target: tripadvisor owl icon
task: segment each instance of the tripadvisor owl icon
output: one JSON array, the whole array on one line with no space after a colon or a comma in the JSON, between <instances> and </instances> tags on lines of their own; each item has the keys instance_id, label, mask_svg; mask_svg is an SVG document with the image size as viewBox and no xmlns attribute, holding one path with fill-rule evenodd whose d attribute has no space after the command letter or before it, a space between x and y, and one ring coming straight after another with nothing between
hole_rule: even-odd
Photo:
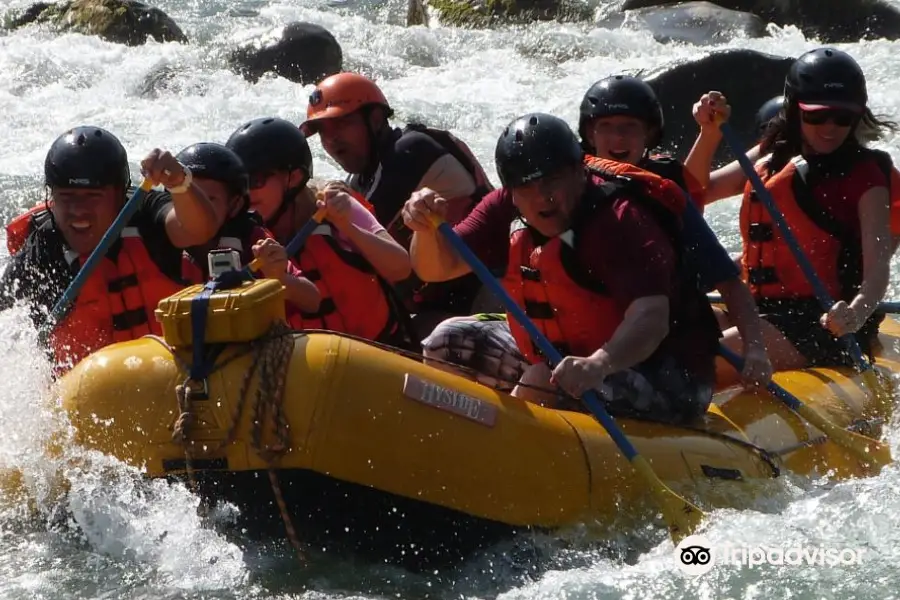
<instances>
[{"instance_id":1,"label":"tripadvisor owl icon","mask_svg":"<svg viewBox=\"0 0 900 600\"><path fill-rule=\"evenodd\" d=\"M714 555L711 543L706 537L699 535L690 535L683 539L676 547L674 553L674 558L676 563L684 573L693 576L703 575L711 570L715 564Z\"/></svg>"}]
</instances>

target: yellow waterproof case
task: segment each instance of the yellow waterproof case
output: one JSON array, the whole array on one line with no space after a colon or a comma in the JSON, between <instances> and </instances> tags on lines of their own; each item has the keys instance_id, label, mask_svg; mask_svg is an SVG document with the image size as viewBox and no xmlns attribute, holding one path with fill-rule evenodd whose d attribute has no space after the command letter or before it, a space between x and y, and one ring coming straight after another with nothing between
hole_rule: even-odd
<instances>
[{"instance_id":1,"label":"yellow waterproof case","mask_svg":"<svg viewBox=\"0 0 900 600\"><path fill-rule=\"evenodd\" d=\"M264 335L276 321L285 321L285 310L284 285L273 279L261 279L242 283L239 287L216 291L209 296L207 320L204 342L211 343L247 342ZM203 289L203 285L194 285L162 300L155 311L156 320L161 323L164 340L173 347L188 347L192 345L192 324L191 317L192 301Z\"/></svg>"}]
</instances>

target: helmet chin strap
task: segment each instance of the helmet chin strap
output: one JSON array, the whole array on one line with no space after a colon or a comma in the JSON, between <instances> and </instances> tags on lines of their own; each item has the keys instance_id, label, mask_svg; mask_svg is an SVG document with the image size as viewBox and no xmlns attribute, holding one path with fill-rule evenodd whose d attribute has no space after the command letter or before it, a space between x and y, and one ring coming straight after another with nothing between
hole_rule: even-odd
<instances>
[{"instance_id":1,"label":"helmet chin strap","mask_svg":"<svg viewBox=\"0 0 900 600\"><path fill-rule=\"evenodd\" d=\"M371 122L371 114L375 107L371 106L367 106L360 110L365 121L366 128L369 138L369 151L367 157L368 164L366 165L364 170L373 172L377 169L379 154L379 144L382 131L384 127L376 131ZM369 173L365 173L362 175L369 175Z\"/></svg>"},{"instance_id":2,"label":"helmet chin strap","mask_svg":"<svg viewBox=\"0 0 900 600\"><path fill-rule=\"evenodd\" d=\"M279 206L273 215L265 221L265 226L271 230L284 215L305 184L305 181L303 184L293 187L285 189L282 196L282 200Z\"/></svg>"},{"instance_id":3,"label":"helmet chin strap","mask_svg":"<svg viewBox=\"0 0 900 600\"><path fill-rule=\"evenodd\" d=\"M264 223L267 228L272 229L283 216L305 186L309 183L310 178L305 169L300 169L305 175L298 185L291 187L286 187L283 192L282 196L282 200L279 206L273 215L268 219ZM299 168L288 167L287 171L289 179L293 171Z\"/></svg>"}]
</instances>

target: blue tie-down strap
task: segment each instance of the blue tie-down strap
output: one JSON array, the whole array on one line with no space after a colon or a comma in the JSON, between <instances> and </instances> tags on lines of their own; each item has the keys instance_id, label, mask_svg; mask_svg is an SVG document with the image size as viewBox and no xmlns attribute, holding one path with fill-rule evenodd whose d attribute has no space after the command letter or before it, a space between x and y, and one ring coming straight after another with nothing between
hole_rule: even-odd
<instances>
[{"instance_id":1,"label":"blue tie-down strap","mask_svg":"<svg viewBox=\"0 0 900 600\"><path fill-rule=\"evenodd\" d=\"M190 380L197 382L203 382L212 371L214 364L214 359L208 359L205 351L205 336L210 297L214 291L231 289L238 287L245 281L249 281L254 278L244 270L238 271L233 270L222 273L205 284L202 290L191 302L191 315L193 359L189 374Z\"/></svg>"}]
</instances>

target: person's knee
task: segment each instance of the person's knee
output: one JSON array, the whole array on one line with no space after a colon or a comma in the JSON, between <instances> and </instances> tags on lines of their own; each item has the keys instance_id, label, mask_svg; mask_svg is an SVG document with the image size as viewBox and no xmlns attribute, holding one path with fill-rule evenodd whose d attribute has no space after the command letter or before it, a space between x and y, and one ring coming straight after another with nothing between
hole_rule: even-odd
<instances>
[{"instance_id":1,"label":"person's knee","mask_svg":"<svg viewBox=\"0 0 900 600\"><path fill-rule=\"evenodd\" d=\"M511 394L516 397L529 402L549 407L555 406L557 399L557 393L552 387L550 383L552 372L548 365L544 363L540 363L528 366L521 377L518 384L513 390Z\"/></svg>"}]
</instances>

